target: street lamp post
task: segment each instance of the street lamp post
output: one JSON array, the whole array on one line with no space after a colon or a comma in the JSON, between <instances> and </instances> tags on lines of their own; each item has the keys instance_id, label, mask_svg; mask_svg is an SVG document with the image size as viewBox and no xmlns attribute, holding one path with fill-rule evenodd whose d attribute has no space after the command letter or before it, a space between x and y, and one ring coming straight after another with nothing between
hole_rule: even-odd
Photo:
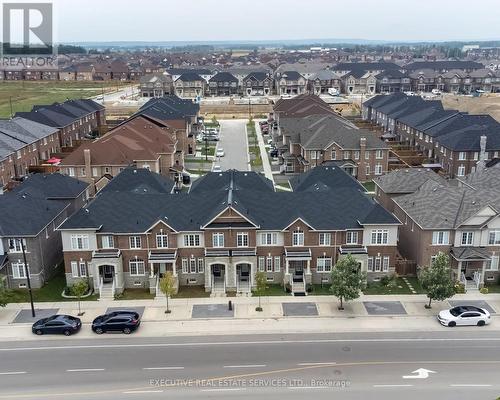
<instances>
[{"instance_id":1,"label":"street lamp post","mask_svg":"<svg viewBox=\"0 0 500 400\"><path fill-rule=\"evenodd\" d=\"M31 285L30 276L27 263L25 249L24 242L22 238L17 238L19 239L12 239L14 240L18 240L21 246L23 257L24 267L25 273L27 280L28 289L30 297L31 310L33 319L36 315L35 314L34 302L33 299L33 295ZM9 246L9 249L14 249L14 244L11 244L11 246Z\"/></svg>"}]
</instances>

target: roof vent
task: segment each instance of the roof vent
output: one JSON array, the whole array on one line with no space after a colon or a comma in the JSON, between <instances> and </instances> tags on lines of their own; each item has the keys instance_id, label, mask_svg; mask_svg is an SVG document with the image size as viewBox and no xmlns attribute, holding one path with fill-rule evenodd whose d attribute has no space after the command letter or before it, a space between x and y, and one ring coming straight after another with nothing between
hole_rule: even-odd
<instances>
[{"instance_id":1,"label":"roof vent","mask_svg":"<svg viewBox=\"0 0 500 400\"><path fill-rule=\"evenodd\" d=\"M134 174L137 174L137 170L135 168L133 171Z\"/></svg>"},{"instance_id":2,"label":"roof vent","mask_svg":"<svg viewBox=\"0 0 500 400\"><path fill-rule=\"evenodd\" d=\"M88 208L85 208L85 212L88 214L90 212Z\"/></svg>"}]
</instances>

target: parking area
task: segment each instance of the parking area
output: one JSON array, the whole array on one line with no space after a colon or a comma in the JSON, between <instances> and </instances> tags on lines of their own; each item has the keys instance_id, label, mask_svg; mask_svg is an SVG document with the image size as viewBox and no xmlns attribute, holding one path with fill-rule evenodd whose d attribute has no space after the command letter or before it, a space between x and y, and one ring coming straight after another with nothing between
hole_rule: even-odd
<instances>
[{"instance_id":1,"label":"parking area","mask_svg":"<svg viewBox=\"0 0 500 400\"><path fill-rule=\"evenodd\" d=\"M55 314L60 310L55 308L52 309L36 309L35 312L36 315L33 319L31 309L24 309L20 310L12 322L13 323L33 323L39 320L39 319L46 318Z\"/></svg>"},{"instance_id":2,"label":"parking area","mask_svg":"<svg viewBox=\"0 0 500 400\"><path fill-rule=\"evenodd\" d=\"M310 302L302 302L300 303L282 303L283 313L284 316L318 316L318 311L316 303Z\"/></svg>"},{"instance_id":3,"label":"parking area","mask_svg":"<svg viewBox=\"0 0 500 400\"><path fill-rule=\"evenodd\" d=\"M479 300L470 300L466 301L454 300L450 300L449 303L452 307L454 307L462 305L468 305L477 307L485 309L492 314L497 312L485 301Z\"/></svg>"},{"instance_id":4,"label":"parking area","mask_svg":"<svg viewBox=\"0 0 500 400\"><path fill-rule=\"evenodd\" d=\"M222 148L224 151L224 157L215 157L214 165L219 165L222 171L233 169L244 171L249 170L248 159L247 139L246 134L246 120L220 120L220 136L217 145L217 149Z\"/></svg>"},{"instance_id":5,"label":"parking area","mask_svg":"<svg viewBox=\"0 0 500 400\"><path fill-rule=\"evenodd\" d=\"M192 318L230 318L234 317L234 311L235 305L230 311L228 305L224 304L202 304L200 305L193 305L192 312Z\"/></svg>"},{"instance_id":6,"label":"parking area","mask_svg":"<svg viewBox=\"0 0 500 400\"><path fill-rule=\"evenodd\" d=\"M407 313L401 302L397 301L381 301L377 302L363 302L364 307L369 315L406 315Z\"/></svg>"}]
</instances>

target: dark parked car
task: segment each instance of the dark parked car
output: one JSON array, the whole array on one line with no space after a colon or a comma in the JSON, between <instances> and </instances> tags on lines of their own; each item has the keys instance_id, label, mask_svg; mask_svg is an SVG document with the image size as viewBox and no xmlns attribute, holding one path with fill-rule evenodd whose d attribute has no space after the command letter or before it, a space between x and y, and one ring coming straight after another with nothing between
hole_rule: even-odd
<instances>
[{"instance_id":1,"label":"dark parked car","mask_svg":"<svg viewBox=\"0 0 500 400\"><path fill-rule=\"evenodd\" d=\"M81 327L81 320L75 317L67 315L54 315L49 317L41 319L34 323L32 327L32 332L38 335L47 334L63 334L69 336L79 331Z\"/></svg>"},{"instance_id":2,"label":"dark parked car","mask_svg":"<svg viewBox=\"0 0 500 400\"><path fill-rule=\"evenodd\" d=\"M100 334L107 332L117 331L129 334L137 329L140 324L140 316L136 311L117 311L96 317L92 324L92 329L95 333Z\"/></svg>"},{"instance_id":3,"label":"dark parked car","mask_svg":"<svg viewBox=\"0 0 500 400\"><path fill-rule=\"evenodd\" d=\"M272 149L270 152L270 156L273 157L278 157L278 150L276 149Z\"/></svg>"}]
</instances>

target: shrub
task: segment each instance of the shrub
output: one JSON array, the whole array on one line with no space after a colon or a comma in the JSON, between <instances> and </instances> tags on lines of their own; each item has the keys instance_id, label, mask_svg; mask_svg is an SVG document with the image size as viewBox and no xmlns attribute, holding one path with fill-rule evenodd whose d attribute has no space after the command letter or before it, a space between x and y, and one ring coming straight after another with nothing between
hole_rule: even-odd
<instances>
[{"instance_id":1,"label":"shrub","mask_svg":"<svg viewBox=\"0 0 500 400\"><path fill-rule=\"evenodd\" d=\"M486 287L484 287L480 289L480 293L484 294L488 294L489 292L488 288Z\"/></svg>"},{"instance_id":2,"label":"shrub","mask_svg":"<svg viewBox=\"0 0 500 400\"><path fill-rule=\"evenodd\" d=\"M456 282L454 286L455 288L455 292L458 294L464 294L465 292L465 288L464 284L460 282Z\"/></svg>"}]
</instances>

